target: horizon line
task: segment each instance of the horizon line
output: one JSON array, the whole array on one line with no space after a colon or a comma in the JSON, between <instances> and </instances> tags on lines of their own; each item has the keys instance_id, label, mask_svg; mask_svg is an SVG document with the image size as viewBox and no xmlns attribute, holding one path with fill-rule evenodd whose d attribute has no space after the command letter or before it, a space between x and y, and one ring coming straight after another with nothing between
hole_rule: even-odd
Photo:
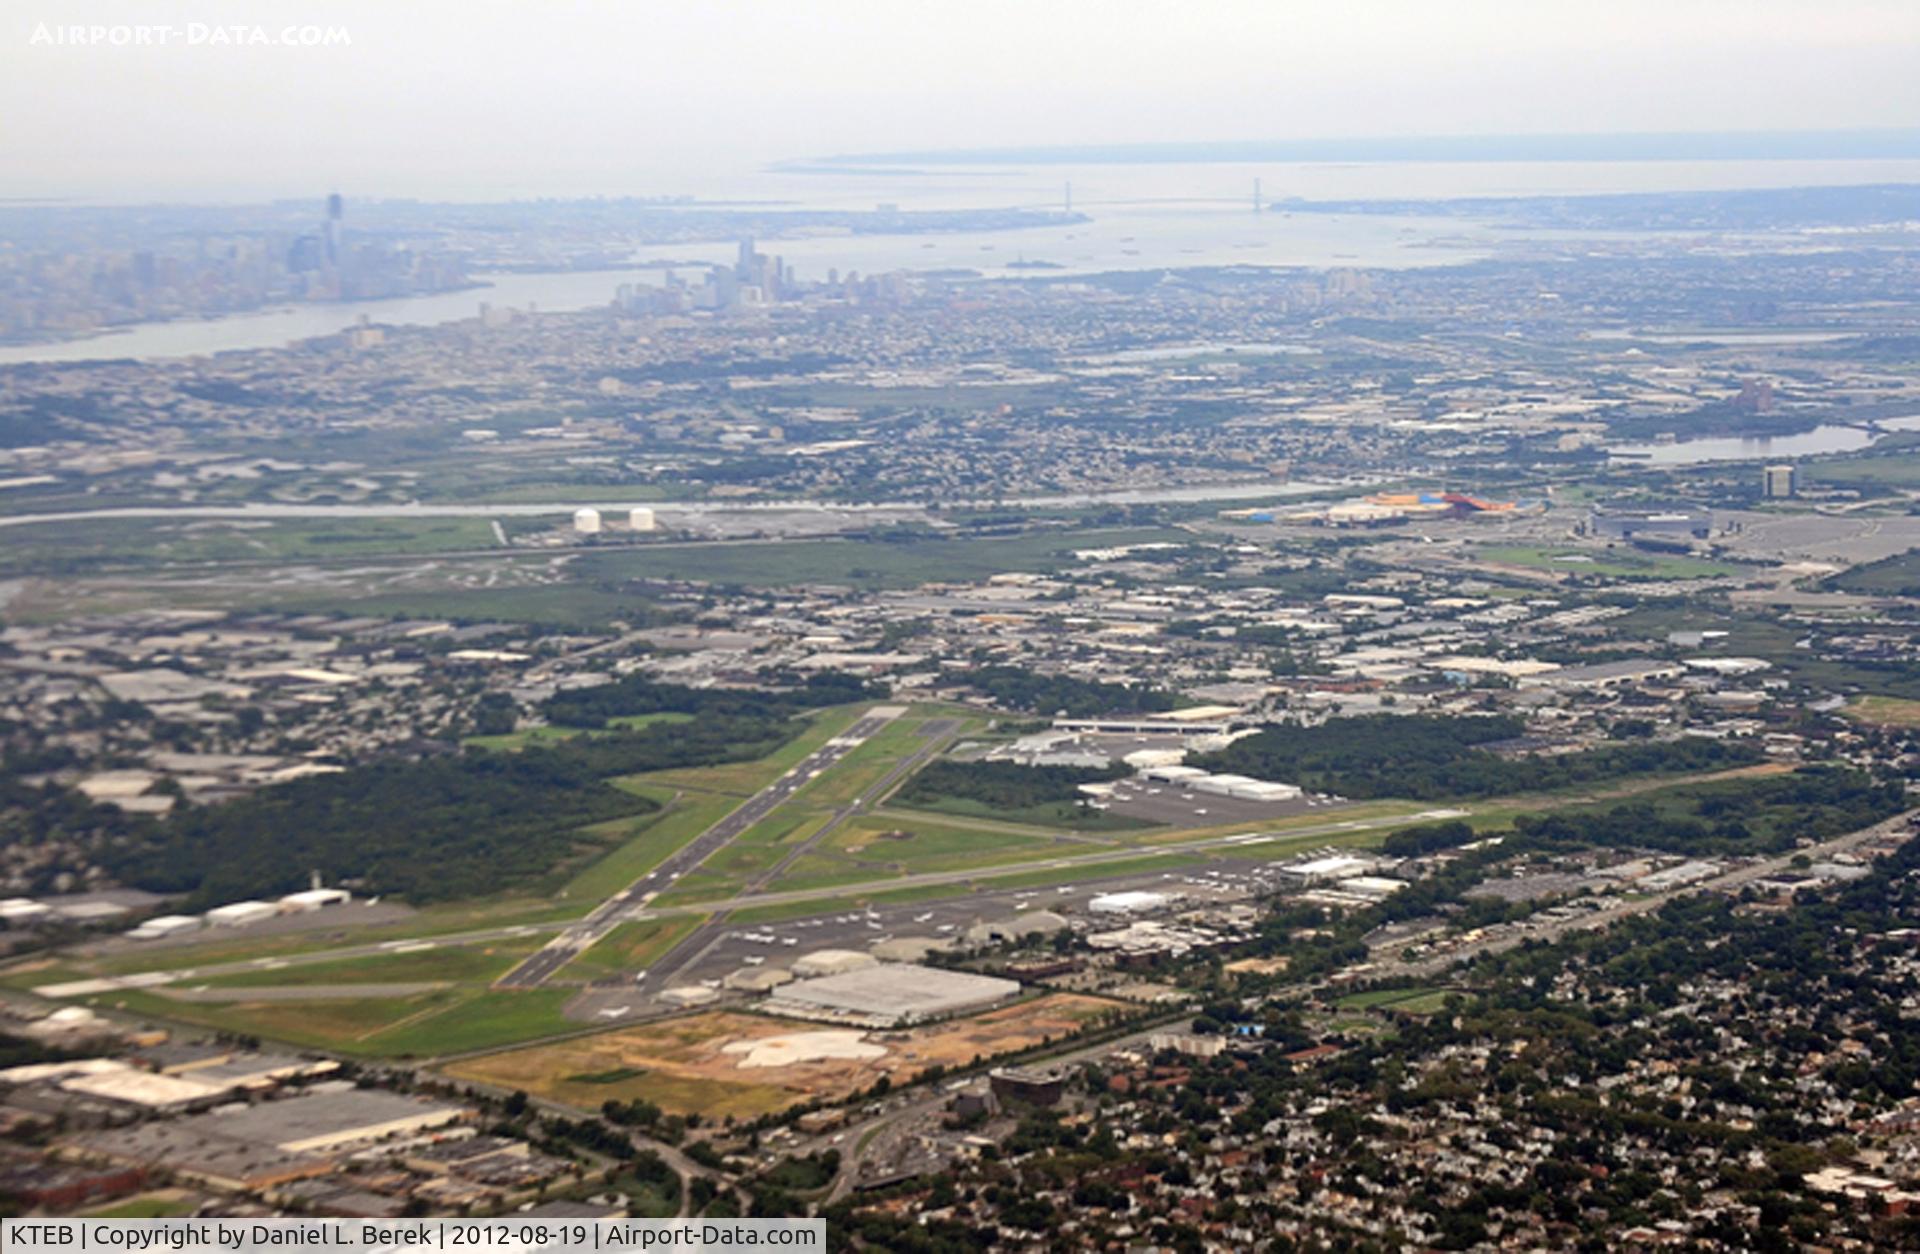
<instances>
[{"instance_id":1,"label":"horizon line","mask_svg":"<svg viewBox=\"0 0 1920 1254\"><path fill-rule=\"evenodd\" d=\"M1612 132L1331 137L1257 140L1145 141L906 150L814 156L774 164L773 169L803 166L844 168L905 165L1044 164L1147 164L1360 161L1403 162L1536 161L1920 159L1920 127L1887 127L1803 130Z\"/></svg>"}]
</instances>

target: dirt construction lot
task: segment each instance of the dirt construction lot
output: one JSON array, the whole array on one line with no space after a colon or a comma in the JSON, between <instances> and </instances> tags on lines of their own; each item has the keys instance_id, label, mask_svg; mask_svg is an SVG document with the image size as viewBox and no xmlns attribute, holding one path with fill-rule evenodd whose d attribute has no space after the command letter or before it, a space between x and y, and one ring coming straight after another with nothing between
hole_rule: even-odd
<instances>
[{"instance_id":1,"label":"dirt construction lot","mask_svg":"<svg viewBox=\"0 0 1920 1254\"><path fill-rule=\"evenodd\" d=\"M591 1110L608 1100L646 1099L669 1113L750 1118L818 1098L841 1101L884 1076L905 1083L932 1065L957 1066L1019 1050L1068 1034L1119 1005L1104 999L1073 994L1050 994L969 1018L900 1031L861 1031L725 1011L709 1012L561 1042L466 1060L448 1067L448 1074Z\"/></svg>"}]
</instances>

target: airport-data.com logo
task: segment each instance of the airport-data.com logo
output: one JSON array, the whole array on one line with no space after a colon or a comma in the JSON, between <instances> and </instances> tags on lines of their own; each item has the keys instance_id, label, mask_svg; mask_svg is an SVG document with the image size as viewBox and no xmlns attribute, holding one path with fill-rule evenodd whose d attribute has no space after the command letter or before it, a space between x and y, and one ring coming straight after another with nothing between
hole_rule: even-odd
<instances>
[{"instance_id":1,"label":"airport-data.com logo","mask_svg":"<svg viewBox=\"0 0 1920 1254\"><path fill-rule=\"evenodd\" d=\"M352 45L350 33L346 27L298 24L275 27L247 24L227 24L192 22L170 25L142 24L52 24L43 22L35 25L26 42L32 47L208 47L241 48L283 47L300 48L343 47Z\"/></svg>"}]
</instances>

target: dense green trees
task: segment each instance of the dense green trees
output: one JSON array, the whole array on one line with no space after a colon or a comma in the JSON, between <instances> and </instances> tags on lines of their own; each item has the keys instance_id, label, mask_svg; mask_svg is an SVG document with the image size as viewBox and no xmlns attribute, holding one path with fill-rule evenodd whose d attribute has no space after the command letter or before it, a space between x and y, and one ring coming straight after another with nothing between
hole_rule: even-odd
<instances>
[{"instance_id":1,"label":"dense green trees","mask_svg":"<svg viewBox=\"0 0 1920 1254\"><path fill-rule=\"evenodd\" d=\"M1410 828L1390 833L1383 842L1382 851L1390 857L1406 858L1419 856L1471 843L1476 834L1473 828L1465 822L1456 820Z\"/></svg>"},{"instance_id":2,"label":"dense green trees","mask_svg":"<svg viewBox=\"0 0 1920 1254\"><path fill-rule=\"evenodd\" d=\"M543 704L543 714L557 726L603 729L612 719L663 713L678 713L707 717L782 718L808 709L884 697L885 690L849 675L821 672L785 691L695 689L681 685L660 683L637 673L604 685L560 692Z\"/></svg>"},{"instance_id":3,"label":"dense green trees","mask_svg":"<svg viewBox=\"0 0 1920 1254\"><path fill-rule=\"evenodd\" d=\"M1748 745L1703 739L1625 743L1566 755L1504 758L1480 747L1519 736L1525 728L1519 719L1507 716L1454 718L1424 715L1374 715L1331 720L1317 726L1283 725L1271 727L1192 763L1210 771L1238 773L1360 799L1399 797L1416 799L1471 798L1566 787L1643 773L1697 771L1758 761L1760 752Z\"/></svg>"},{"instance_id":4,"label":"dense green trees","mask_svg":"<svg viewBox=\"0 0 1920 1254\"><path fill-rule=\"evenodd\" d=\"M695 690L636 677L551 699L548 710L577 725L600 727L620 715L671 711L692 714L689 720L602 731L549 747L510 752L479 751L420 761L385 761L274 787L220 807L189 809L163 822L132 824L100 860L121 881L151 890L186 894L197 907L303 887L310 872L418 901L449 900L526 886L593 846L580 828L602 820L646 814L657 805L607 783L615 776L757 758L776 750L806 727L794 714L869 692L861 681L825 675L789 691Z\"/></svg>"},{"instance_id":5,"label":"dense green trees","mask_svg":"<svg viewBox=\"0 0 1920 1254\"><path fill-rule=\"evenodd\" d=\"M1043 675L1017 666L990 666L972 672L967 678L972 685L1002 707L1046 715L1063 714L1070 717L1093 717L1101 715L1162 711L1173 708L1175 698L1164 690L1151 687L1090 681L1059 675Z\"/></svg>"},{"instance_id":6,"label":"dense green trees","mask_svg":"<svg viewBox=\"0 0 1920 1254\"><path fill-rule=\"evenodd\" d=\"M1920 594L1920 558L1911 552L1904 552L1875 561L1857 565L1827 580L1827 586L1861 594L1912 597Z\"/></svg>"},{"instance_id":7,"label":"dense green trees","mask_svg":"<svg viewBox=\"0 0 1920 1254\"><path fill-rule=\"evenodd\" d=\"M487 692L476 703L473 714L473 731L479 735L504 735L514 731L517 720L517 710L511 697L503 692ZM245 707L251 711L255 707Z\"/></svg>"},{"instance_id":8,"label":"dense green trees","mask_svg":"<svg viewBox=\"0 0 1920 1254\"><path fill-rule=\"evenodd\" d=\"M184 893L196 907L298 889L315 869L330 881L355 880L371 892L400 894L419 902L498 892L539 877L582 845L578 827L598 820L647 812L656 804L609 787L585 756L562 749L499 755L481 752L416 762L390 761L279 785L222 806L190 809L107 852L102 861L119 880L154 891Z\"/></svg>"},{"instance_id":9,"label":"dense green trees","mask_svg":"<svg viewBox=\"0 0 1920 1254\"><path fill-rule=\"evenodd\" d=\"M1649 849L1696 856L1778 853L1792 848L1799 838L1819 839L1866 827L1901 810L1905 793L1897 781L1877 781L1863 772L1818 768L1775 777L1700 788L1674 798L1625 804L1602 811L1579 811L1519 817L1513 826L1517 837L1544 845L1580 845Z\"/></svg>"},{"instance_id":10,"label":"dense green trees","mask_svg":"<svg viewBox=\"0 0 1920 1254\"><path fill-rule=\"evenodd\" d=\"M931 805L949 799L972 800L999 810L1010 811L1056 803L1069 803L1079 800L1079 784L1115 779L1129 773L1123 765L1098 768L1058 766L1027 766L1009 762L939 760L928 765L901 789L897 799L909 805Z\"/></svg>"},{"instance_id":11,"label":"dense green trees","mask_svg":"<svg viewBox=\"0 0 1920 1254\"><path fill-rule=\"evenodd\" d=\"M29 846L41 851L25 873L25 887L34 892L49 892L62 874L83 872L93 851L124 841L129 833L140 829L141 822L117 808L92 801L81 793L53 782L29 782L25 774L66 764L59 752L26 757L0 767L0 847Z\"/></svg>"}]
</instances>

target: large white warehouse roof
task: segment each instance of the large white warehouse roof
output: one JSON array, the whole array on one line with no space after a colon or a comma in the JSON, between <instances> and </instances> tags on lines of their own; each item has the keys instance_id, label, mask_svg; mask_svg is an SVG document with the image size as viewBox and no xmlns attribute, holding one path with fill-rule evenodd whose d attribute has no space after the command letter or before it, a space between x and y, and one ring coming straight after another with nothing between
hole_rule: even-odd
<instances>
[{"instance_id":1,"label":"large white warehouse roof","mask_svg":"<svg viewBox=\"0 0 1920 1254\"><path fill-rule=\"evenodd\" d=\"M1092 897L1088 903L1088 909L1095 913L1138 913L1164 908L1171 900L1167 894L1149 891L1123 891Z\"/></svg>"}]
</instances>

